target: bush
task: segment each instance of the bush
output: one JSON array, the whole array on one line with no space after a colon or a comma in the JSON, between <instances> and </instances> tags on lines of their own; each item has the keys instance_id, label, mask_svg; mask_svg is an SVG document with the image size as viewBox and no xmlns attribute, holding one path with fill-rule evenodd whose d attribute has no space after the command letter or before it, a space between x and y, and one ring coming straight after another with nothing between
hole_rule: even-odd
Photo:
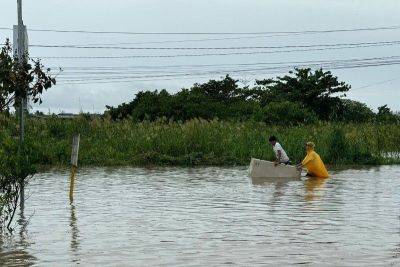
<instances>
[{"instance_id":1,"label":"bush","mask_svg":"<svg viewBox=\"0 0 400 267\"><path fill-rule=\"evenodd\" d=\"M400 122L400 118L398 114L393 113L389 107L386 106L388 105L383 105L385 106L378 107L378 112L376 116L377 120L377 122L386 123L396 123Z\"/></svg>"},{"instance_id":2,"label":"bush","mask_svg":"<svg viewBox=\"0 0 400 267\"><path fill-rule=\"evenodd\" d=\"M288 125L305 124L313 123L317 121L317 116L314 112L302 107L297 103L286 101L282 102L272 102L268 104L263 109L263 121L268 124Z\"/></svg>"},{"instance_id":3,"label":"bush","mask_svg":"<svg viewBox=\"0 0 400 267\"><path fill-rule=\"evenodd\" d=\"M360 123L365 122L370 122L374 120L375 116L374 112L365 104L360 102L346 99L347 100L342 100L341 111L340 110L341 114L340 113L339 119L346 122L356 122Z\"/></svg>"},{"instance_id":4,"label":"bush","mask_svg":"<svg viewBox=\"0 0 400 267\"><path fill-rule=\"evenodd\" d=\"M18 207L19 197L21 185L26 184L27 178L33 176L36 172L36 167L35 162L39 162L35 155L31 140L26 140L23 146L19 148L18 140L0 131L0 230L6 228L11 231L13 230L10 226L15 214L15 212Z\"/></svg>"},{"instance_id":5,"label":"bush","mask_svg":"<svg viewBox=\"0 0 400 267\"><path fill-rule=\"evenodd\" d=\"M343 127L338 126L334 128L329 138L329 143L328 152L326 160L337 165L344 164L379 164L381 161L381 155L378 154L374 155L371 152L372 149L362 143L363 141L359 139L346 137Z\"/></svg>"}]
</instances>

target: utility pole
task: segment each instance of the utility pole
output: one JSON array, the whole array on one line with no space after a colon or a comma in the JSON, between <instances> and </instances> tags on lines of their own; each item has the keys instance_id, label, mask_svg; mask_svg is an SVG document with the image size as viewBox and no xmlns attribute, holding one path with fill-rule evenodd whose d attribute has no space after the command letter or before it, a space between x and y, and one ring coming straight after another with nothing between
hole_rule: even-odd
<instances>
[{"instance_id":1,"label":"utility pole","mask_svg":"<svg viewBox=\"0 0 400 267\"><path fill-rule=\"evenodd\" d=\"M18 58L18 62L20 66L20 70L22 71L24 65L25 55L25 32L24 23L22 19L22 0L17 0L18 8L17 6L18 11L18 15L17 38L17 48L16 50ZM19 115L19 145L22 146L24 139L25 126L24 115L24 111L25 93L26 89L22 83L18 83L22 88L18 88L19 96L19 105L18 109Z\"/></svg>"},{"instance_id":2,"label":"utility pole","mask_svg":"<svg viewBox=\"0 0 400 267\"><path fill-rule=\"evenodd\" d=\"M23 69L25 49L25 39L24 41L25 34L22 16L22 0L17 0L18 8L18 51L17 49L18 57L18 61L20 65L21 70ZM25 88L18 88L20 93L19 106L19 121L20 131L19 140L21 146L24 141L24 102Z\"/></svg>"},{"instance_id":3,"label":"utility pole","mask_svg":"<svg viewBox=\"0 0 400 267\"><path fill-rule=\"evenodd\" d=\"M24 64L26 48L25 45L25 28L23 23L22 14L22 0L17 0L18 24L18 34L17 32L18 40L18 46L17 50L18 56L18 61L22 72ZM21 150L24 140L24 132L25 128L24 111L24 106L26 99L26 88L24 84L20 83L21 88L18 88L19 96L19 131L19 145ZM20 206L23 211L24 205L24 181L22 181L20 185Z\"/></svg>"}]
</instances>

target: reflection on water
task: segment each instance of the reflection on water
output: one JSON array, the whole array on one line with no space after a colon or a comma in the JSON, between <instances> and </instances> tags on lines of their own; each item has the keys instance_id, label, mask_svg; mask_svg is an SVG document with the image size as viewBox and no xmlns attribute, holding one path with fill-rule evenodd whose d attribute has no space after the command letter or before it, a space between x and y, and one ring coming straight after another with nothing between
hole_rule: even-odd
<instances>
[{"instance_id":1,"label":"reflection on water","mask_svg":"<svg viewBox=\"0 0 400 267\"><path fill-rule=\"evenodd\" d=\"M36 257L30 254L28 249L31 244L29 240L28 231L27 229L29 221L25 217L23 208L18 215L17 222L18 226L18 232L12 234L16 236L6 235L0 235L0 266L29 266L33 265L37 261Z\"/></svg>"},{"instance_id":2,"label":"reflection on water","mask_svg":"<svg viewBox=\"0 0 400 267\"><path fill-rule=\"evenodd\" d=\"M289 182L301 181L300 178L253 178L252 176L251 181L252 185L261 186L273 189L270 201L266 202L268 203L270 207L270 211L274 211L274 207L275 203L279 203L280 199L285 195L285 191L288 186Z\"/></svg>"},{"instance_id":3,"label":"reflection on water","mask_svg":"<svg viewBox=\"0 0 400 267\"><path fill-rule=\"evenodd\" d=\"M70 246L73 257L74 255L74 260L73 258L72 262L77 263L79 263L79 252L78 254L79 248L79 231L77 225L77 220L75 208L74 204L71 203L70 206L70 223L71 239Z\"/></svg>"},{"instance_id":4,"label":"reflection on water","mask_svg":"<svg viewBox=\"0 0 400 267\"><path fill-rule=\"evenodd\" d=\"M400 166L380 167L332 171L332 177L328 179L312 179L265 180L248 178L246 168L215 168L181 169L177 168L147 169L123 168L119 169L103 168L81 170L77 180L74 204L70 205L67 197L68 181L68 171L52 171L37 176L29 187L31 195L25 206L25 211L19 214L17 231L12 238L3 237L0 241L0 265L11 266L27 266L36 264L40 266L90 265L115 266L210 266L232 264L244 266L305 264L310 265L395 265L400 264L400 198L398 191L400 184Z\"/></svg>"},{"instance_id":5,"label":"reflection on water","mask_svg":"<svg viewBox=\"0 0 400 267\"><path fill-rule=\"evenodd\" d=\"M319 178L311 177L307 179L305 183L306 193L305 198L307 201L311 201L316 200L316 199L321 197L323 193L324 186L325 186L328 179L331 179L329 178Z\"/></svg>"},{"instance_id":6,"label":"reflection on water","mask_svg":"<svg viewBox=\"0 0 400 267\"><path fill-rule=\"evenodd\" d=\"M268 186L276 184L286 184L290 182L297 181L301 181L301 179L299 178L253 178L252 176L251 181L253 185L261 185Z\"/></svg>"}]
</instances>

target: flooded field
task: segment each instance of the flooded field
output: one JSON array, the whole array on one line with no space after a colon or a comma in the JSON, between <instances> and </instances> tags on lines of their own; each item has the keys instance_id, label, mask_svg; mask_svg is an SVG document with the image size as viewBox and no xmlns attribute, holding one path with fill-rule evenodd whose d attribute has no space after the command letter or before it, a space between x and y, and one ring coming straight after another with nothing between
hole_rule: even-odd
<instances>
[{"instance_id":1,"label":"flooded field","mask_svg":"<svg viewBox=\"0 0 400 267\"><path fill-rule=\"evenodd\" d=\"M36 176L27 189L28 198L23 214L18 214L16 222L17 227L13 237L0 239L0 266L69 266L78 264L85 266L198 266L239 265L243 266L304 264L308 265L387 266L400 264L400 166L384 166L369 168L339 170L332 172L332 178L324 180L307 179L280 181L250 180L246 168L204 168L194 169L168 168L151 170L134 168L111 169L99 168L80 170L76 185L75 202L70 206L68 199L68 170L47 172Z\"/></svg>"}]
</instances>

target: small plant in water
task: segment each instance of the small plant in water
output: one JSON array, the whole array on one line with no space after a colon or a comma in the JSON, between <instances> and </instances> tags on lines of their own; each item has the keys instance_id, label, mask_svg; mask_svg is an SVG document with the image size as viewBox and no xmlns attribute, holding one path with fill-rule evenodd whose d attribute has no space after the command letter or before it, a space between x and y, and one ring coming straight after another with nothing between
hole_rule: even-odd
<instances>
[{"instance_id":1,"label":"small plant in water","mask_svg":"<svg viewBox=\"0 0 400 267\"><path fill-rule=\"evenodd\" d=\"M33 162L33 149L29 148L29 144L19 147L16 141L12 137L4 137L0 139L1 144L0 149L0 229L4 232L5 230L12 232L13 230L11 226L12 221L19 206L21 187L25 185L29 179L36 173L36 168Z\"/></svg>"}]
</instances>

